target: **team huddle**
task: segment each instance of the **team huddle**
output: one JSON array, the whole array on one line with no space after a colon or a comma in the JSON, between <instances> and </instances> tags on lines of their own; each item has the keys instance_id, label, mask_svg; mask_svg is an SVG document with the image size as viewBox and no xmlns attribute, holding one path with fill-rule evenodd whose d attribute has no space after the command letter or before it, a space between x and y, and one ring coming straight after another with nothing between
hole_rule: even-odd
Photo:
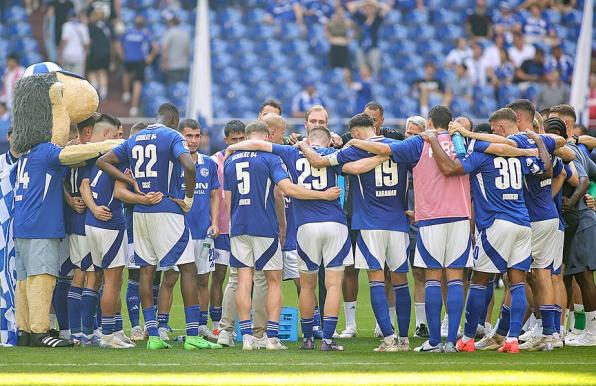
<instances>
[{"instance_id":1,"label":"team huddle","mask_svg":"<svg viewBox=\"0 0 596 386\"><path fill-rule=\"evenodd\" d=\"M592 271L596 268L596 257L590 253L596 222L596 215L585 194L589 177L595 172L579 145L592 147L591 139L574 136L575 111L568 105L555 106L545 113L545 121L528 100L517 100L490 115L488 133L475 131L468 117L455 118L443 105L432 108L427 119L413 117L407 120L405 140L399 132L382 128L383 107L373 101L349 121L349 132L341 137L327 129L328 115L322 106L311 107L305 118L306 136L287 135L280 105L266 100L255 122L228 121L223 131L227 148L211 157L198 153L202 127L191 118L179 122L178 110L168 102L159 108L156 124L135 124L129 138L101 156L76 167L62 167L55 145L40 145L17 158L9 151L6 162L18 164L14 227L17 258L34 255L48 259L40 264L58 278L52 303L58 330L36 338L36 345L50 347L99 345L108 348L130 348L146 338L149 350L169 348L169 316L175 283L180 280L186 326L184 349L218 349L234 345L237 319L244 349L287 350L278 336L282 298L282 280L294 280L298 292L303 350L314 350L318 338L320 351L344 351L337 339L356 336L355 298L348 300L344 288L357 286L357 270L366 270L380 344L376 352L410 351L409 333L412 304L408 275L411 268L422 295L414 295L417 337L429 338L415 352L453 352L497 349L501 352L549 351L562 346L596 346L596 288ZM122 138L121 124L114 116L98 113L77 125L76 144ZM489 326L494 282L502 276L507 288L496 327ZM585 308L585 327L567 334L567 309L574 304L575 312ZM343 288L347 329L336 333ZM122 308L127 307L132 329L130 338L123 331ZM125 305L120 298L124 267L129 271ZM440 330L443 304L446 312L445 334ZM458 329L465 308L465 328ZM463 154L457 147L465 136ZM222 288L229 267L228 286ZM21 333L21 341L34 338ZM139 325L141 309L145 328Z\"/></svg>"}]
</instances>

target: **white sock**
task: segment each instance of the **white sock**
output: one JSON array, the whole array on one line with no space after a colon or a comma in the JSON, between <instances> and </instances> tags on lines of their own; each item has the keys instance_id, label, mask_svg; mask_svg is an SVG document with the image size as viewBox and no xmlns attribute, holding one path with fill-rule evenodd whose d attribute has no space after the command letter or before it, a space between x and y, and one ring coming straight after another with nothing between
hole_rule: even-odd
<instances>
[{"instance_id":1,"label":"white sock","mask_svg":"<svg viewBox=\"0 0 596 386\"><path fill-rule=\"evenodd\" d=\"M396 319L397 321L396 307L389 307L389 312L393 328L396 329L397 329Z\"/></svg>"},{"instance_id":2,"label":"white sock","mask_svg":"<svg viewBox=\"0 0 596 386\"><path fill-rule=\"evenodd\" d=\"M574 312L579 312L584 311L584 307L583 304L574 304Z\"/></svg>"},{"instance_id":3,"label":"white sock","mask_svg":"<svg viewBox=\"0 0 596 386\"><path fill-rule=\"evenodd\" d=\"M589 331L592 335L596 336L596 310L589 312L585 312L586 318L586 330Z\"/></svg>"},{"instance_id":4,"label":"white sock","mask_svg":"<svg viewBox=\"0 0 596 386\"><path fill-rule=\"evenodd\" d=\"M422 324L426 324L425 302L421 302L423 303L415 303L415 311L416 327L420 326Z\"/></svg>"},{"instance_id":5,"label":"white sock","mask_svg":"<svg viewBox=\"0 0 596 386\"><path fill-rule=\"evenodd\" d=\"M446 312L442 321L442 323L444 323L448 325L448 315Z\"/></svg>"},{"instance_id":6,"label":"white sock","mask_svg":"<svg viewBox=\"0 0 596 386\"><path fill-rule=\"evenodd\" d=\"M356 301L352 302L344 302L344 310L346 322L345 321L346 328L351 328L355 329L356 327Z\"/></svg>"},{"instance_id":7,"label":"white sock","mask_svg":"<svg viewBox=\"0 0 596 386\"><path fill-rule=\"evenodd\" d=\"M538 328L542 328L542 319L536 319L535 327Z\"/></svg>"},{"instance_id":8,"label":"white sock","mask_svg":"<svg viewBox=\"0 0 596 386\"><path fill-rule=\"evenodd\" d=\"M214 331L215 329L219 329L219 323L218 321L214 321L212 322L213 326Z\"/></svg>"},{"instance_id":9,"label":"white sock","mask_svg":"<svg viewBox=\"0 0 596 386\"><path fill-rule=\"evenodd\" d=\"M58 330L59 329L58 327L57 318L55 314L49 314L50 328Z\"/></svg>"},{"instance_id":10,"label":"white sock","mask_svg":"<svg viewBox=\"0 0 596 386\"><path fill-rule=\"evenodd\" d=\"M525 331L529 331L531 329L532 319L533 313L526 321L522 327L522 330Z\"/></svg>"}]
</instances>

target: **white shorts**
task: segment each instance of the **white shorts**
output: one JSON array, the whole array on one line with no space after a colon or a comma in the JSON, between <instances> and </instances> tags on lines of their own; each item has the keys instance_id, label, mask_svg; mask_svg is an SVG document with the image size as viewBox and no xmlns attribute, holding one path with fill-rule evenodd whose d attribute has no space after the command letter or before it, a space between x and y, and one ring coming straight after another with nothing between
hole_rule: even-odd
<instances>
[{"instance_id":1,"label":"white shorts","mask_svg":"<svg viewBox=\"0 0 596 386\"><path fill-rule=\"evenodd\" d=\"M510 268L522 271L528 271L531 263L531 228L512 223L498 218L488 229L479 232L476 238L476 245L474 253L474 271L490 273L504 273Z\"/></svg>"},{"instance_id":2,"label":"white shorts","mask_svg":"<svg viewBox=\"0 0 596 386\"><path fill-rule=\"evenodd\" d=\"M87 243L91 253L93 265L101 267L101 269L108 269L126 266L128 252L127 249L127 239L126 230L113 230L94 227L86 225L85 230L87 239Z\"/></svg>"},{"instance_id":3,"label":"white shorts","mask_svg":"<svg viewBox=\"0 0 596 386\"><path fill-rule=\"evenodd\" d=\"M532 258L531 268L549 268L553 264L555 257L556 242L557 242L556 234L559 230L559 218L552 219L534 222L531 223L532 239L531 238Z\"/></svg>"},{"instance_id":4,"label":"white shorts","mask_svg":"<svg viewBox=\"0 0 596 386\"><path fill-rule=\"evenodd\" d=\"M447 268L460 269L471 266L470 251L471 247L470 228L469 219L445 223L419 227L414 260L414 266L423 268L434 269L442 269Z\"/></svg>"},{"instance_id":5,"label":"white shorts","mask_svg":"<svg viewBox=\"0 0 596 386\"><path fill-rule=\"evenodd\" d=\"M70 252L69 235L66 235L65 238L60 240L60 265L59 276L64 278L68 277L72 277L74 273L74 268L77 268L72 262L70 258Z\"/></svg>"},{"instance_id":6,"label":"white shorts","mask_svg":"<svg viewBox=\"0 0 596 386\"><path fill-rule=\"evenodd\" d=\"M297 242L298 254L300 257L298 268L302 271L317 272L322 263L326 269L343 270L345 266L353 265L353 256L348 229L346 225L334 222L320 222L301 225L297 230Z\"/></svg>"},{"instance_id":7,"label":"white shorts","mask_svg":"<svg viewBox=\"0 0 596 386\"><path fill-rule=\"evenodd\" d=\"M557 230L555 237L555 246L553 250L554 258L552 268L552 275L559 275L561 272L562 263L563 259L564 237L565 234L563 230Z\"/></svg>"},{"instance_id":8,"label":"white shorts","mask_svg":"<svg viewBox=\"0 0 596 386\"><path fill-rule=\"evenodd\" d=\"M185 224L183 215L171 213L139 213L135 212L133 215L133 235L135 251L135 261L138 266L148 266L171 267L184 264L194 263L193 246L188 227Z\"/></svg>"},{"instance_id":9,"label":"white shorts","mask_svg":"<svg viewBox=\"0 0 596 386\"><path fill-rule=\"evenodd\" d=\"M127 246L127 253L128 251L127 258L126 267L130 269L140 269L140 267L136 264L134 254L134 243L128 243Z\"/></svg>"},{"instance_id":10,"label":"white shorts","mask_svg":"<svg viewBox=\"0 0 596 386\"><path fill-rule=\"evenodd\" d=\"M297 250L292 250L290 251L282 251L283 265L282 280L289 280L296 279L300 277L298 267L298 261L299 259Z\"/></svg>"},{"instance_id":11,"label":"white shorts","mask_svg":"<svg viewBox=\"0 0 596 386\"><path fill-rule=\"evenodd\" d=\"M78 268L83 271L91 272L95 271L95 269L89 248L87 244L86 236L71 234L69 237L69 249L70 259L73 264ZM99 265L97 268L99 269Z\"/></svg>"},{"instance_id":12,"label":"white shorts","mask_svg":"<svg viewBox=\"0 0 596 386\"><path fill-rule=\"evenodd\" d=\"M194 251L195 263L197 267L197 274L204 274L212 272L215 270L215 264L213 259L214 255L213 253L214 249L210 249L207 255L206 259L200 259L201 252L202 248L203 240L199 239L200 240L193 240L194 247Z\"/></svg>"},{"instance_id":13,"label":"white shorts","mask_svg":"<svg viewBox=\"0 0 596 386\"><path fill-rule=\"evenodd\" d=\"M281 271L283 268L283 260L278 238L261 237L245 235L231 237L230 242L231 246L230 267L241 268L250 267L258 271L269 270L277 270Z\"/></svg>"},{"instance_id":14,"label":"white shorts","mask_svg":"<svg viewBox=\"0 0 596 386\"><path fill-rule=\"evenodd\" d=\"M385 263L392 272L399 272L403 273L408 272L408 260L409 236L407 232L392 231L384 230L360 230L356 244L355 265L355 269L380 270L384 270Z\"/></svg>"},{"instance_id":15,"label":"white shorts","mask_svg":"<svg viewBox=\"0 0 596 386\"><path fill-rule=\"evenodd\" d=\"M220 234L214 241L214 260L215 264L229 266L230 254L230 238L228 234Z\"/></svg>"}]
</instances>

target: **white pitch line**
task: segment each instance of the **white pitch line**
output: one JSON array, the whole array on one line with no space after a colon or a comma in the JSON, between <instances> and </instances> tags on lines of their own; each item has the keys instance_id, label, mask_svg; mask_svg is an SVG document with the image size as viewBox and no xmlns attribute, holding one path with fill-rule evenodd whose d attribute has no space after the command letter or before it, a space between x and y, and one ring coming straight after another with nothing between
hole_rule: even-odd
<instances>
[{"instance_id":1,"label":"white pitch line","mask_svg":"<svg viewBox=\"0 0 596 386\"><path fill-rule=\"evenodd\" d=\"M12 364L4 363L0 363L0 367L26 367L37 366L60 367L138 367L167 367L186 366L186 364L176 363L84 363L80 364L66 363L18 363ZM301 362L290 364L293 366L382 366L410 365L411 362L404 363L396 362ZM210 363L209 366L216 367L231 367L254 366L268 366L279 365L279 362L243 362L241 363ZM494 366L505 366L509 367L524 366L544 366L546 362L524 362L514 363L492 362L482 362L483 365ZM416 365L474 365L478 363L477 361L466 362L456 361L451 362L416 362ZM561 361L557 362L548 362L547 365L594 365L594 362L580 362L570 361L568 362ZM189 363L188 366L194 366Z\"/></svg>"}]
</instances>

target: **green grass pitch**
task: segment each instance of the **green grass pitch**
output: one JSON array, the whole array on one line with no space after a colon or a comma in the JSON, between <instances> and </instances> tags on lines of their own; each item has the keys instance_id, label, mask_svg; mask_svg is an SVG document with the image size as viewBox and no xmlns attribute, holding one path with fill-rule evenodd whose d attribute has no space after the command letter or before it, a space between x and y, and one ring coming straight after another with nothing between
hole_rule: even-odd
<instances>
[{"instance_id":1,"label":"green grass pitch","mask_svg":"<svg viewBox=\"0 0 596 386\"><path fill-rule=\"evenodd\" d=\"M318 385L461 384L465 385L510 384L554 385L571 384L581 385L596 384L596 348L566 348L550 353L522 353L517 356L490 352L447 354L413 353L376 353L372 351L379 341L373 337L374 322L365 277L362 273L358 305L358 338L342 341L346 351L341 353L300 352L297 343L289 344L289 350L282 352L243 352L240 347L219 350L186 352L180 344L175 343L170 351L149 352L142 346L129 350L108 350L96 348L78 348L57 350L26 348L0 349L0 385L27 385L36 384L59 385L180 385L199 384L222 385L288 385L299 384ZM179 335L183 333L183 307L177 290L170 323ZM292 283L284 283L284 305L293 306L297 304L296 292ZM417 339L411 339L412 348L422 342ZM502 290L496 290L498 299L502 298ZM338 330L343 327L341 320Z\"/></svg>"}]
</instances>

